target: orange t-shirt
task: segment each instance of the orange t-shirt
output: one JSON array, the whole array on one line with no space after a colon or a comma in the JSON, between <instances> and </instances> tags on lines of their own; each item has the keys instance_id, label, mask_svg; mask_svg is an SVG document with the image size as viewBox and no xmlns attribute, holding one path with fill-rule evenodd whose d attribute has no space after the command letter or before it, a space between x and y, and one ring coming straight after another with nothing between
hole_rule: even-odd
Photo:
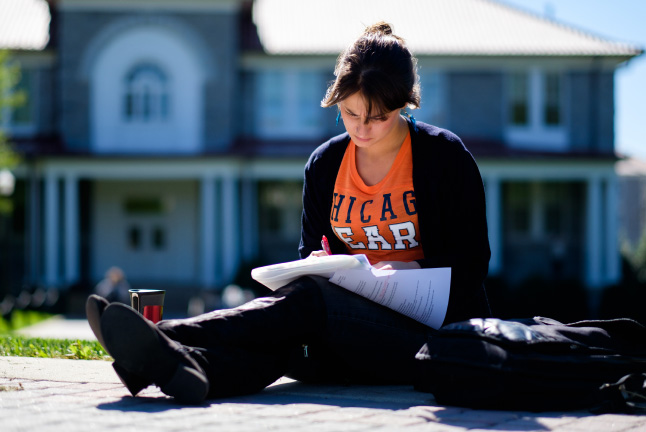
<instances>
[{"instance_id":1,"label":"orange t-shirt","mask_svg":"<svg viewBox=\"0 0 646 432\"><path fill-rule=\"evenodd\" d=\"M412 154L410 133L404 141L388 174L377 184L371 186L365 185L356 168L355 144L351 141L346 151L336 179L330 218L332 227L337 237L344 241L350 254L365 254L373 265L381 261L412 261L424 258L420 237L415 197L412 178Z\"/></svg>"}]
</instances>

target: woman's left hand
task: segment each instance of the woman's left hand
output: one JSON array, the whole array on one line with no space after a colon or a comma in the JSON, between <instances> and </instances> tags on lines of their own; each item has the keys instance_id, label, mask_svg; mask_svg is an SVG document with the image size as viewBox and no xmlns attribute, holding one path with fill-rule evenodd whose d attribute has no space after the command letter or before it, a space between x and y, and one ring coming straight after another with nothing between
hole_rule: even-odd
<instances>
[{"instance_id":1,"label":"woman's left hand","mask_svg":"<svg viewBox=\"0 0 646 432\"><path fill-rule=\"evenodd\" d=\"M398 270L415 269L419 269L422 267L415 261L408 262L396 261L383 261L378 263L372 266L377 269L388 270Z\"/></svg>"}]
</instances>

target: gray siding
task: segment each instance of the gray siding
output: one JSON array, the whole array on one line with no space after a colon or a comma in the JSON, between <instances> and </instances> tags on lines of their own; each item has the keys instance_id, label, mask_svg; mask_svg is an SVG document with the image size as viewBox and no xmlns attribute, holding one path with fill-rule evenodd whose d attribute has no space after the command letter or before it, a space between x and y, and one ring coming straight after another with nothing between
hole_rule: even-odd
<instances>
[{"instance_id":1,"label":"gray siding","mask_svg":"<svg viewBox=\"0 0 646 432\"><path fill-rule=\"evenodd\" d=\"M235 123L239 122L238 109L240 103L241 85L238 78L239 41L238 20L236 15L182 15L181 18L197 33L202 37L211 51L213 62L217 69L206 84L204 101L205 105L204 114L205 135L204 142L206 151L213 151L224 150L230 146L235 135Z\"/></svg>"},{"instance_id":2,"label":"gray siding","mask_svg":"<svg viewBox=\"0 0 646 432\"><path fill-rule=\"evenodd\" d=\"M89 41L114 18L109 14L67 12L59 14L59 30L60 94L61 101L60 124L60 130L62 139L69 151L89 151L89 101L88 81L81 78L81 63Z\"/></svg>"},{"instance_id":3,"label":"gray siding","mask_svg":"<svg viewBox=\"0 0 646 432\"><path fill-rule=\"evenodd\" d=\"M56 108L56 73L52 67L48 67L37 70L37 87L39 92L35 108L37 111L36 117L37 121L37 134L50 135L55 134L57 130L56 119L56 114L58 111Z\"/></svg>"},{"instance_id":4,"label":"gray siding","mask_svg":"<svg viewBox=\"0 0 646 432\"><path fill-rule=\"evenodd\" d=\"M503 113L503 78L501 73L491 72L466 72L456 71L448 74L447 80L448 122L448 128L463 137L479 138L490 140L501 140L504 122Z\"/></svg>"},{"instance_id":5,"label":"gray siding","mask_svg":"<svg viewBox=\"0 0 646 432\"><path fill-rule=\"evenodd\" d=\"M572 151L595 152L607 154L614 152L614 92L613 73L609 71L574 71L568 74L569 99L566 105L569 109L568 117L571 147Z\"/></svg>"}]
</instances>

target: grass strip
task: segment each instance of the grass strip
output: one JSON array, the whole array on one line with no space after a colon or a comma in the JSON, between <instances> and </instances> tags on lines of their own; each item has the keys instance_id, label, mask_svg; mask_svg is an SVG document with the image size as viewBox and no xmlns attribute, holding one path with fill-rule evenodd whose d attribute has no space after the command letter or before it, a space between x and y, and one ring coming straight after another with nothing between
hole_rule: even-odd
<instances>
[{"instance_id":1,"label":"grass strip","mask_svg":"<svg viewBox=\"0 0 646 432\"><path fill-rule=\"evenodd\" d=\"M51 358L73 359L86 360L111 360L111 358L97 341L74 340L68 339L52 339L28 337L9 333L0 334L0 356L15 356L28 357Z\"/></svg>"},{"instance_id":2,"label":"grass strip","mask_svg":"<svg viewBox=\"0 0 646 432\"><path fill-rule=\"evenodd\" d=\"M23 310L15 309L6 319L0 315L0 333L5 333L39 323L54 316L53 314L39 311L27 310Z\"/></svg>"}]
</instances>

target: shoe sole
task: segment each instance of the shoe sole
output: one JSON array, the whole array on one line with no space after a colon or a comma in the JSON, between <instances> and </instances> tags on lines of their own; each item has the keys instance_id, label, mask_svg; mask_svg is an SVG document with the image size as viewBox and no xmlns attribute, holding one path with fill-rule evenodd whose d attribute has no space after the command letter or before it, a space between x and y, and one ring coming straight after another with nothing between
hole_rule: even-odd
<instances>
[{"instance_id":1,"label":"shoe sole","mask_svg":"<svg viewBox=\"0 0 646 432\"><path fill-rule=\"evenodd\" d=\"M88 297L86 304L86 314L89 325L95 336L104 349L111 355L106 347L101 328L101 316L104 310L109 304L106 300L99 296L93 294Z\"/></svg>"},{"instance_id":2,"label":"shoe sole","mask_svg":"<svg viewBox=\"0 0 646 432\"><path fill-rule=\"evenodd\" d=\"M128 373L141 377L159 386L164 393L175 398L181 402L195 404L202 402L207 396L209 388L208 380L201 371L184 363L180 360L181 354L172 352L179 349L179 345L166 337L144 318L133 309L123 304L113 303L105 309L100 320L104 339L110 352L116 363Z\"/></svg>"},{"instance_id":3,"label":"shoe sole","mask_svg":"<svg viewBox=\"0 0 646 432\"><path fill-rule=\"evenodd\" d=\"M110 356L111 355L107 348L102 334L101 325L101 315L110 303L105 299L97 295L93 294L88 297L86 304L86 315L91 329L99 342ZM130 374L115 362L112 366L120 380L128 389L134 397L142 390L150 385L150 383L134 375Z\"/></svg>"}]
</instances>

